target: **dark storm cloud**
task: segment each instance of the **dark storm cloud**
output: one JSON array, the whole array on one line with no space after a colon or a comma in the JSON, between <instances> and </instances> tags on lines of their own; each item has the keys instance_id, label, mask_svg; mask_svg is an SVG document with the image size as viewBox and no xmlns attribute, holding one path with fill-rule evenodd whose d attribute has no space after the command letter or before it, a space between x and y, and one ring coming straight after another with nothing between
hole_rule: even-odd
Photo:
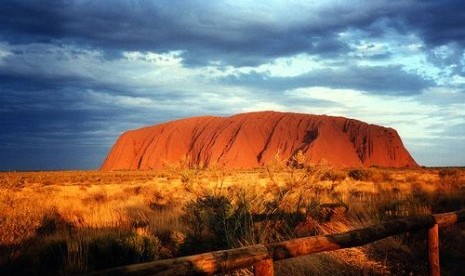
<instances>
[{"instance_id":1,"label":"dark storm cloud","mask_svg":"<svg viewBox=\"0 0 465 276\"><path fill-rule=\"evenodd\" d=\"M12 1L8 0L0 2L0 34L5 39L18 42L23 41L48 41L55 38L59 38L65 35L65 31L62 27L62 23L66 20L63 13L66 7L64 2L51 0L46 2L35 0L24 0Z\"/></svg>"},{"instance_id":2,"label":"dark storm cloud","mask_svg":"<svg viewBox=\"0 0 465 276\"><path fill-rule=\"evenodd\" d=\"M319 55L339 55L349 52L349 47L337 39L338 32L354 29L364 30L373 37L382 35L387 28L394 28L400 32L413 31L419 33L432 47L457 41L462 47L465 40L465 32L462 26L465 21L465 1L373 1L330 5L299 15L292 14L267 21L261 21L251 16L254 11L242 10L224 3L210 3L195 1L82 1L71 1L5 0L0 3L0 38L17 43L52 41L56 42L81 44L108 50L108 57L118 56L118 51L127 50L135 50L164 52L171 50L184 50L183 56L187 65L200 65L217 62L239 66L262 64L273 58L301 53L309 53ZM294 23L285 24L295 16L303 17ZM291 5L282 8L289 8L291 12L299 12ZM269 15L265 14L258 14L257 17ZM272 11L278 14L283 11Z\"/></svg>"},{"instance_id":3,"label":"dark storm cloud","mask_svg":"<svg viewBox=\"0 0 465 276\"><path fill-rule=\"evenodd\" d=\"M465 18L465 1L458 0L440 1L428 0L419 2L415 5L416 9L409 9L403 12L403 19L409 27L419 35L426 45L429 50L429 61L441 68L452 67L451 73L465 76L465 63L463 63L465 46L465 30L464 26ZM436 48L442 46L448 46L448 52L439 56Z\"/></svg>"},{"instance_id":4,"label":"dark storm cloud","mask_svg":"<svg viewBox=\"0 0 465 276\"><path fill-rule=\"evenodd\" d=\"M465 2L461 0L453 0L443 1L427 0L423 1L414 2L413 9L408 9L401 12L407 22L417 30L424 40L427 43L433 46L444 45L455 41L465 47L465 28L463 28L463 22L465 22Z\"/></svg>"},{"instance_id":5,"label":"dark storm cloud","mask_svg":"<svg viewBox=\"0 0 465 276\"><path fill-rule=\"evenodd\" d=\"M96 168L101 161L101 157L96 159L95 154L105 154L106 148L105 144L111 143L105 135L98 133L98 124L85 124L95 118L98 114L89 114L81 110L68 110L64 108L54 109L41 106L48 101L43 98L43 102L26 104L20 106L7 103L10 112L0 111L0 160L0 170L13 169L17 170L34 169L63 169L78 168L87 169ZM0 101L4 102L4 98L0 97Z\"/></svg>"},{"instance_id":6,"label":"dark storm cloud","mask_svg":"<svg viewBox=\"0 0 465 276\"><path fill-rule=\"evenodd\" d=\"M150 122L140 119L140 109L136 107L117 105L94 100L87 91L91 89L100 89L105 86L80 77L62 77L44 76L40 74L28 75L9 74L3 70L0 74L1 89L0 96L0 170L53 169L90 169L97 168L117 136L123 131L140 125L152 123L156 116L152 116ZM113 89L112 94L121 94L121 90ZM139 114L136 119L133 114Z\"/></svg>"},{"instance_id":7,"label":"dark storm cloud","mask_svg":"<svg viewBox=\"0 0 465 276\"><path fill-rule=\"evenodd\" d=\"M51 169L94 169L99 167L105 156L117 137L126 130L167 120L174 114L167 113L160 115L152 114L144 118L142 109L135 107L123 107L110 104L92 102L77 91L68 91L65 94L52 91L43 91L31 93L30 91L20 92L16 91L13 95L1 92L0 97L0 170L23 170L34 169L38 170Z\"/></svg>"},{"instance_id":8,"label":"dark storm cloud","mask_svg":"<svg viewBox=\"0 0 465 276\"><path fill-rule=\"evenodd\" d=\"M8 72L5 68L0 68L0 81L2 84L2 91L35 91L56 90L60 90L64 87L75 86L77 85L83 88L91 86L92 80L83 77L68 75L70 76L57 76L49 75L51 76L35 75L33 74L29 75L25 74ZM100 84L95 83L96 86Z\"/></svg>"},{"instance_id":9,"label":"dark storm cloud","mask_svg":"<svg viewBox=\"0 0 465 276\"><path fill-rule=\"evenodd\" d=\"M89 112L89 106L82 102L82 97L79 93L68 90L66 93L47 90L45 91L23 91L19 89L13 92L3 91L0 95L0 133L1 131L0 139L10 140L10 143L3 143L2 146L9 145L16 147L40 146L54 147L59 140L61 144L71 145L88 144L92 139L92 133L99 130L101 126L108 122L110 118L118 118L120 113L121 115L125 111L117 108L97 108ZM42 139L49 140L49 143L44 144Z\"/></svg>"},{"instance_id":10,"label":"dark storm cloud","mask_svg":"<svg viewBox=\"0 0 465 276\"><path fill-rule=\"evenodd\" d=\"M225 83L229 84L254 87L275 91L283 91L291 89L307 87L328 87L336 89L352 89L374 94L397 95L409 95L420 94L424 89L435 85L433 81L424 79L420 76L413 73L406 72L399 66L391 66L383 67L379 66L361 67L350 66L352 67L336 69L325 69L315 70L305 74L294 77L273 77L263 73L252 72L247 74L232 75L224 79Z\"/></svg>"},{"instance_id":11,"label":"dark storm cloud","mask_svg":"<svg viewBox=\"0 0 465 276\"><path fill-rule=\"evenodd\" d=\"M374 29L373 24L381 18L397 17L402 16L403 9L410 7L401 2L383 3L376 0L372 3L342 4L327 7L301 16L300 20L292 24L285 24L295 15L291 14L268 21L261 21L252 17L251 11L238 10L225 4L217 4L194 1L171 1L169 3L146 1L65 1L5 0L0 4L0 22L2 36L9 41L19 43L43 41L50 41L83 44L109 50L112 57L119 50L137 50L154 51L183 50L186 63L192 65L199 65L211 62L219 62L241 66L261 64L272 58L302 53L339 55L349 51L348 47L337 39L337 33L351 28ZM380 35L384 30L373 29L373 35ZM283 11L273 11L278 14ZM294 8L291 12L299 11Z\"/></svg>"},{"instance_id":12,"label":"dark storm cloud","mask_svg":"<svg viewBox=\"0 0 465 276\"><path fill-rule=\"evenodd\" d=\"M465 21L465 1L372 1L364 3L342 4L321 8L316 16L311 14L297 23L288 25L278 21L264 22L248 18L240 11L226 5L193 1L90 1L71 1L5 0L0 3L0 22L2 38L16 42L35 41L70 41L108 49L165 51L170 50L185 50L186 61L191 64L203 63L217 60L232 63L256 65L269 58L306 52L315 54L324 53L344 53L348 49L334 37L338 32L352 28L370 31L373 36L382 34L386 27L396 28L400 31L410 30L412 26L429 43L436 45L446 44L453 41L463 44L465 37L463 25ZM382 19L386 24L381 26L375 23Z\"/></svg>"},{"instance_id":13,"label":"dark storm cloud","mask_svg":"<svg viewBox=\"0 0 465 276\"><path fill-rule=\"evenodd\" d=\"M309 8L306 3L263 3L251 1L244 6L243 2L202 1L92 0L0 0L0 160L10 160L11 164L0 163L0 170L10 168L97 168L114 140L124 130L181 117L203 114L226 114L250 98L258 104L265 102L291 108L301 105L332 107L338 103L282 92L296 88L317 87L352 89L380 95L418 95L436 83L405 69L402 65L378 66L370 62L389 60L397 55L389 49L357 56L353 47L365 38L383 39L384 34L419 35L422 49L439 69L452 68L452 74L465 74L463 56L465 41L465 1L339 1L335 2L315 1ZM261 65L282 57L291 57L302 52L322 63L327 69L310 69L309 73L293 77L273 77L266 73L236 74L219 80L207 75L201 80L189 69L204 70L203 65L213 65L217 69ZM168 74L180 74L179 83L188 83L181 87L171 87L174 82L156 65L125 59L124 51L165 53L179 51L183 68L168 70ZM169 78L166 85L142 78L138 80L139 74L160 70L161 82ZM224 84L246 88L232 98L240 98L239 103L228 103L228 93L236 89L222 90ZM210 102L206 90L220 98ZM340 39L343 32L351 34L348 40ZM371 66L355 66L359 60ZM92 162L87 164L86 156L91 156ZM447 50L440 52L440 46L446 46Z\"/></svg>"}]
</instances>

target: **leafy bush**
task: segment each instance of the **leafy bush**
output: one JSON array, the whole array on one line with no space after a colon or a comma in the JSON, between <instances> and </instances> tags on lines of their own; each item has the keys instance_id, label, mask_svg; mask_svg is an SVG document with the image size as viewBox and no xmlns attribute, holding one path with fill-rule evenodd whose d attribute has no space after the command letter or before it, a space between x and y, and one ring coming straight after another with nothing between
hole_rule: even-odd
<instances>
[{"instance_id":1,"label":"leafy bush","mask_svg":"<svg viewBox=\"0 0 465 276\"><path fill-rule=\"evenodd\" d=\"M187 237L185 250L189 251L189 244L196 244L202 248L197 248L197 250L214 250L226 247L229 244L226 236L227 228L227 219L232 211L232 206L229 200L223 196L206 196L204 197L198 198L194 201L187 204L184 209L185 211L183 218L186 224L191 227L191 232Z\"/></svg>"},{"instance_id":2,"label":"leafy bush","mask_svg":"<svg viewBox=\"0 0 465 276\"><path fill-rule=\"evenodd\" d=\"M159 259L160 241L155 237L140 236L134 233L119 234L117 233L111 233L106 235L100 236L90 241L88 248L89 264L91 268L96 270L113 267L143 262L151 261Z\"/></svg>"},{"instance_id":3,"label":"leafy bush","mask_svg":"<svg viewBox=\"0 0 465 276\"><path fill-rule=\"evenodd\" d=\"M190 227L191 232L187 234L185 242L180 250L183 254L196 253L204 251L209 251L235 247L240 245L244 240L248 243L253 242L253 222L251 213L249 203L244 196L238 196L234 207L230 200L224 196L205 196L187 204L184 209L185 213L183 219L187 226Z\"/></svg>"}]
</instances>

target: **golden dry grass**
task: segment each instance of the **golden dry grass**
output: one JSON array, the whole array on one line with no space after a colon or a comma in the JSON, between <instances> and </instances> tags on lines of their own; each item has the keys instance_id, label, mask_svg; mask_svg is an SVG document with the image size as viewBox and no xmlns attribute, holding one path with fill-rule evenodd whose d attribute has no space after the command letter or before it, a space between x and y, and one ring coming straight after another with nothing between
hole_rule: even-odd
<instances>
[{"instance_id":1,"label":"golden dry grass","mask_svg":"<svg viewBox=\"0 0 465 276\"><path fill-rule=\"evenodd\" d=\"M95 171L55 172L16 172L0 173L0 246L11 250L3 252L1 264L13 260L21 254L21 250L32 240L40 238L47 218L54 217L56 225L62 223L73 229L123 229L142 236L159 237L162 241L165 256L175 256L178 249L183 245L190 230L182 218L186 204L207 196L224 197L229 199L233 207L245 201L253 214L278 212L289 213L303 213L307 218L304 226L283 233L272 229L278 225L264 222L258 230L263 238L255 236L255 240L238 240L237 245L266 241L273 232L272 239L285 239L300 235L336 233L375 223L386 218L428 213L449 208L459 208L463 201L447 206L441 199L463 194L465 183L465 170L424 169L412 170L390 169L365 169L362 180L349 176L355 172L334 170L326 166L315 167L310 170L292 170L278 165L259 170L243 171L229 171L220 169L194 170L181 165L169 167L165 171L149 172L116 172L106 173ZM369 246L315 255L277 264L277 271L283 274L309 274L309 269L318 274L334 274L349 265L353 274L365 271L374 274L388 273L390 268L388 264L372 256L378 245ZM388 248L401 247L400 243L391 242ZM333 264L332 269L325 272L326 262ZM50 238L56 229L47 231Z\"/></svg>"}]
</instances>

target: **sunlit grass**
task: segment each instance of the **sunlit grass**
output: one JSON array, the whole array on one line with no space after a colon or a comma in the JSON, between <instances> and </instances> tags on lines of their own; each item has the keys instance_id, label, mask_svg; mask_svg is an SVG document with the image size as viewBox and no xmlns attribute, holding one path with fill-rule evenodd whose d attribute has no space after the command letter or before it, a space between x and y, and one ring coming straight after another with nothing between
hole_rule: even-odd
<instances>
[{"instance_id":1,"label":"sunlit grass","mask_svg":"<svg viewBox=\"0 0 465 276\"><path fill-rule=\"evenodd\" d=\"M242 171L231 171L217 168L209 169L191 169L181 163L156 172L120 172L104 173L95 171L81 172L16 172L0 173L0 266L7 272L15 271L25 262L43 262L50 254L61 266L47 272L68 273L82 273L101 268L89 259L89 253L96 258L92 245L106 242L128 247L131 262L170 257L212 249L283 240L306 235L336 233L394 218L434 212L450 211L464 207L465 169L425 169L411 170L372 168L368 169L336 170L326 166L316 166L299 169L289 168L278 162L262 169ZM314 273L321 274L320 268L333 267L325 272L332 275L341 270L354 275L364 271L372 273L397 272L412 265L402 262L406 255L413 254L402 239L389 238L390 242L377 243L364 247L321 254L287 262L278 262L276 269L284 274L301 272L306 273L312 268ZM386 251L384 258L400 248L405 252L390 261L383 261L380 252ZM219 208L226 208L221 216L212 216ZM203 247L196 245L196 239L202 239ZM199 207L200 217L191 212ZM107 262L108 266L124 263ZM332 264L321 265L321 261ZM155 242L156 246L146 247Z\"/></svg>"}]
</instances>

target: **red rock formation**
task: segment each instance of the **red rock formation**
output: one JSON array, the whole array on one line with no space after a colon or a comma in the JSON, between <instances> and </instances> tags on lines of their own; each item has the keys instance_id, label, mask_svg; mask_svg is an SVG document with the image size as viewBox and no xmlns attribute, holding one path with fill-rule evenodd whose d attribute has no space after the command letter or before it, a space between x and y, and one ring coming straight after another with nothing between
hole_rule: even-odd
<instances>
[{"instance_id":1,"label":"red rock formation","mask_svg":"<svg viewBox=\"0 0 465 276\"><path fill-rule=\"evenodd\" d=\"M386 167L414 167L418 166L405 148L397 132L393 129L364 123L356 120L330 116L272 112L255 112L226 117L196 117L178 120L126 132L119 137L102 166L101 170L144 170L159 169L167 164L176 164L183 158L188 157L192 165L212 166L213 165L231 168L251 168L260 167L270 162L278 152L282 158L288 158L301 151L310 163L317 163L323 160L336 167L366 167L374 165Z\"/></svg>"}]
</instances>

